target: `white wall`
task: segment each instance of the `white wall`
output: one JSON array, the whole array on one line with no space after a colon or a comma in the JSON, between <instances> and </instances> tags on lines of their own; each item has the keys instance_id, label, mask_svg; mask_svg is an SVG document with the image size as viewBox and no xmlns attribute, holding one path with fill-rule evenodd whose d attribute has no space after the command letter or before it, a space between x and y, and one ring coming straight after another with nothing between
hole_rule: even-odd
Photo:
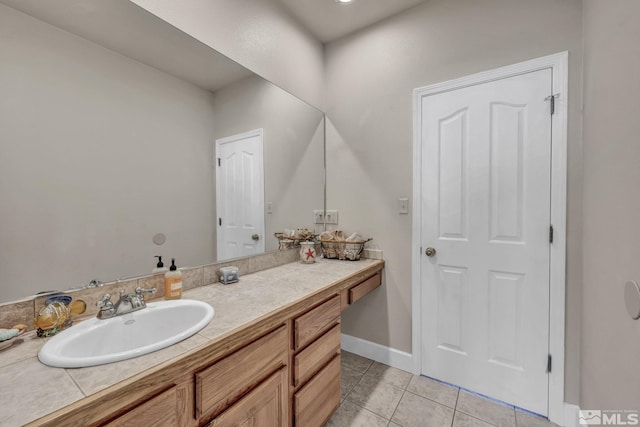
<instances>
[{"instance_id":1,"label":"white wall","mask_svg":"<svg viewBox=\"0 0 640 427\"><path fill-rule=\"evenodd\" d=\"M301 227L312 228L312 210L323 209L324 191L324 134L323 113L261 78L254 75L216 92L214 96L215 124L215 138L218 139L242 133L259 128L263 128L264 163L269 166L265 171L265 208L268 202L273 202L271 214L265 213L266 239L266 251L278 249L278 241L274 236L274 232Z\"/></svg>"},{"instance_id":2,"label":"white wall","mask_svg":"<svg viewBox=\"0 0 640 427\"><path fill-rule=\"evenodd\" d=\"M570 56L568 251L566 401L577 403L579 390L579 368L581 281L581 123L580 119L582 51L581 1L447 0L430 0L388 20L326 46L326 110L329 124L327 134L327 209L340 209L340 228L373 237L375 245L385 250L385 286L368 297L366 304L356 305L345 312L342 325L345 333L407 352L411 352L411 216L397 214L397 199L412 195L412 92L414 88L567 50Z\"/></svg>"},{"instance_id":3,"label":"white wall","mask_svg":"<svg viewBox=\"0 0 640 427\"><path fill-rule=\"evenodd\" d=\"M624 308L623 287L627 280L640 280L640 194L637 187L640 182L640 110L637 103L640 98L640 57L638 45L640 38L640 3L636 0L619 0L607 2L596 0L584 0L584 245L583 251L584 276L582 327L582 381L580 405L583 409L640 409L640 321L631 319Z\"/></svg>"},{"instance_id":4,"label":"white wall","mask_svg":"<svg viewBox=\"0 0 640 427\"><path fill-rule=\"evenodd\" d=\"M155 265L153 255L176 256L179 265L200 265L213 260L214 225L213 124L214 103L211 93L8 8L0 4L0 195L0 267L0 301L10 300L40 291L87 284L93 278L104 280L148 273ZM152 236L159 231L167 234L167 243L160 248L152 243Z\"/></svg>"},{"instance_id":5,"label":"white wall","mask_svg":"<svg viewBox=\"0 0 640 427\"><path fill-rule=\"evenodd\" d=\"M135 3L263 77L317 107L323 108L323 49L321 43L317 40L293 18L285 12L276 0L191 0L187 2L177 2L173 0L130 0Z\"/></svg>"}]
</instances>

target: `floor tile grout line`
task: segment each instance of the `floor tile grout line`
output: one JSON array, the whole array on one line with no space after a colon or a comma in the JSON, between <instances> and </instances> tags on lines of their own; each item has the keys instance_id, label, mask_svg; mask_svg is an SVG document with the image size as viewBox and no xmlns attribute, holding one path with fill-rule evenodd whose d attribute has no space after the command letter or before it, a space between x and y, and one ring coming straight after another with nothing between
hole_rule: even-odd
<instances>
[{"instance_id":1,"label":"floor tile grout line","mask_svg":"<svg viewBox=\"0 0 640 427\"><path fill-rule=\"evenodd\" d=\"M453 410L454 411L453 414L451 423L451 427L454 427L455 420L457 411L457 407L460 394L460 389L459 387L457 388L456 399Z\"/></svg>"},{"instance_id":2,"label":"floor tile grout line","mask_svg":"<svg viewBox=\"0 0 640 427\"><path fill-rule=\"evenodd\" d=\"M374 364L375 363L372 359L371 362L367 368L365 370L363 374L363 376L367 374L367 373L371 368Z\"/></svg>"},{"instance_id":3,"label":"floor tile grout line","mask_svg":"<svg viewBox=\"0 0 640 427\"><path fill-rule=\"evenodd\" d=\"M391 421L391 419L395 413L400 402L406 391L401 388L380 379L370 375L370 376L363 374L357 383L353 387L349 393L345 396L344 400L348 400L349 402L378 416L383 419ZM389 418L379 413L365 407L349 398L351 394L356 388L364 379L366 377L370 378L378 383L382 383L397 390L402 392L401 396L394 408L390 418Z\"/></svg>"},{"instance_id":4,"label":"floor tile grout line","mask_svg":"<svg viewBox=\"0 0 640 427\"><path fill-rule=\"evenodd\" d=\"M456 410L455 405L452 407L445 404L437 401L433 399L419 394L409 390L406 390L404 391L413 395L430 401L446 408L451 409L455 411Z\"/></svg>"},{"instance_id":5,"label":"floor tile grout line","mask_svg":"<svg viewBox=\"0 0 640 427\"><path fill-rule=\"evenodd\" d=\"M455 413L458 413L464 414L464 415L480 421L483 423L488 425L492 427L499 427L495 424L493 424L493 423L474 415L472 415L466 412L458 410L456 410ZM455 416L455 414L454 413L454 418Z\"/></svg>"},{"instance_id":6,"label":"floor tile grout line","mask_svg":"<svg viewBox=\"0 0 640 427\"><path fill-rule=\"evenodd\" d=\"M460 387L459 392L458 403L460 398L462 391L471 396L474 396L482 400L484 405L488 403L495 405L504 407L508 408L512 410L513 422L510 427L516 427L517 423L516 416L516 410L514 405L508 404L504 402L498 401L492 399L474 392L461 388ZM456 403L456 410L464 414L480 420L490 425L495 426L492 422L486 419L482 418L477 414L470 414L471 410L458 409Z\"/></svg>"},{"instance_id":7,"label":"floor tile grout line","mask_svg":"<svg viewBox=\"0 0 640 427\"><path fill-rule=\"evenodd\" d=\"M362 380L364 378L364 374L361 374L359 378L358 379L344 396L343 400L347 400L348 397L355 388ZM350 400L348 400L352 403L355 403Z\"/></svg>"},{"instance_id":8,"label":"floor tile grout line","mask_svg":"<svg viewBox=\"0 0 640 427\"><path fill-rule=\"evenodd\" d=\"M498 427L490 421L480 417L479 415L470 414L469 412L462 410L457 410L456 408L456 411L473 418L481 421L493 427ZM514 422L513 427L515 427L515 419Z\"/></svg>"},{"instance_id":9,"label":"floor tile grout line","mask_svg":"<svg viewBox=\"0 0 640 427\"><path fill-rule=\"evenodd\" d=\"M379 382L384 382L382 383L388 384L396 388L403 390L407 390L408 387L411 381L411 377L409 380L406 385L400 386L399 386L392 382L388 380L385 380L384 377L375 376L375 375L369 373L370 369L366 369L368 370L363 374L363 376L367 376L376 380ZM402 371L405 372L407 371Z\"/></svg>"},{"instance_id":10,"label":"floor tile grout line","mask_svg":"<svg viewBox=\"0 0 640 427\"><path fill-rule=\"evenodd\" d=\"M349 403L355 406L372 414L378 417L388 421L390 424L391 420L392 419L387 419L387 418L357 403L352 401L349 401Z\"/></svg>"},{"instance_id":11,"label":"floor tile grout line","mask_svg":"<svg viewBox=\"0 0 640 427\"><path fill-rule=\"evenodd\" d=\"M402 401L402 400L407 392L408 391L404 390L402 395L398 401L398 402L395 407L393 412L389 420L390 422L392 421L395 414L396 413L399 406Z\"/></svg>"}]
</instances>

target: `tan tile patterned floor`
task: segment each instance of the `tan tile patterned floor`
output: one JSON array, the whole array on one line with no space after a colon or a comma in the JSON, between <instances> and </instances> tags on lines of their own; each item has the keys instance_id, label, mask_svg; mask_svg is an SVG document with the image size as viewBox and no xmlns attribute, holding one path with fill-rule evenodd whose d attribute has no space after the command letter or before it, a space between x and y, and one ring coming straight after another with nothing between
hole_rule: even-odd
<instances>
[{"instance_id":1,"label":"tan tile patterned floor","mask_svg":"<svg viewBox=\"0 0 640 427\"><path fill-rule=\"evenodd\" d=\"M342 402L340 407L325 426L330 427L508 427L558 427L546 420L518 410L513 407L491 401L452 386L406 372L345 351L343 351L341 384Z\"/></svg>"}]
</instances>

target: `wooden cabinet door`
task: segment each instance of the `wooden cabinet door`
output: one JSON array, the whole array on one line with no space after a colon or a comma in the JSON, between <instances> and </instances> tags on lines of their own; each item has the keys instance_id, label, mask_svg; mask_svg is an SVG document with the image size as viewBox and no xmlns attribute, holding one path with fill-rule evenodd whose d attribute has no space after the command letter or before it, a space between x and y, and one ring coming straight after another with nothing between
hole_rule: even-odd
<instances>
[{"instance_id":1,"label":"wooden cabinet door","mask_svg":"<svg viewBox=\"0 0 640 427\"><path fill-rule=\"evenodd\" d=\"M280 427L285 425L288 419L287 384L287 377L286 368L282 368L274 374L208 424L209 427Z\"/></svg>"}]
</instances>

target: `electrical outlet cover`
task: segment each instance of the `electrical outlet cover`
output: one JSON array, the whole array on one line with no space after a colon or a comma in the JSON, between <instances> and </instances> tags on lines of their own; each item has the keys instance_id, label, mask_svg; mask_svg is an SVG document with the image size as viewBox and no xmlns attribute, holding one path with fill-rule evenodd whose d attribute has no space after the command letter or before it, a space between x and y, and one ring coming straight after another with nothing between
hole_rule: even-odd
<instances>
[{"instance_id":1,"label":"electrical outlet cover","mask_svg":"<svg viewBox=\"0 0 640 427\"><path fill-rule=\"evenodd\" d=\"M313 211L314 215L314 224L324 224L324 211L322 210L315 210Z\"/></svg>"},{"instance_id":2,"label":"electrical outlet cover","mask_svg":"<svg viewBox=\"0 0 640 427\"><path fill-rule=\"evenodd\" d=\"M325 220L327 224L333 224L337 225L338 223L338 211L336 210L327 210L325 214Z\"/></svg>"}]
</instances>

